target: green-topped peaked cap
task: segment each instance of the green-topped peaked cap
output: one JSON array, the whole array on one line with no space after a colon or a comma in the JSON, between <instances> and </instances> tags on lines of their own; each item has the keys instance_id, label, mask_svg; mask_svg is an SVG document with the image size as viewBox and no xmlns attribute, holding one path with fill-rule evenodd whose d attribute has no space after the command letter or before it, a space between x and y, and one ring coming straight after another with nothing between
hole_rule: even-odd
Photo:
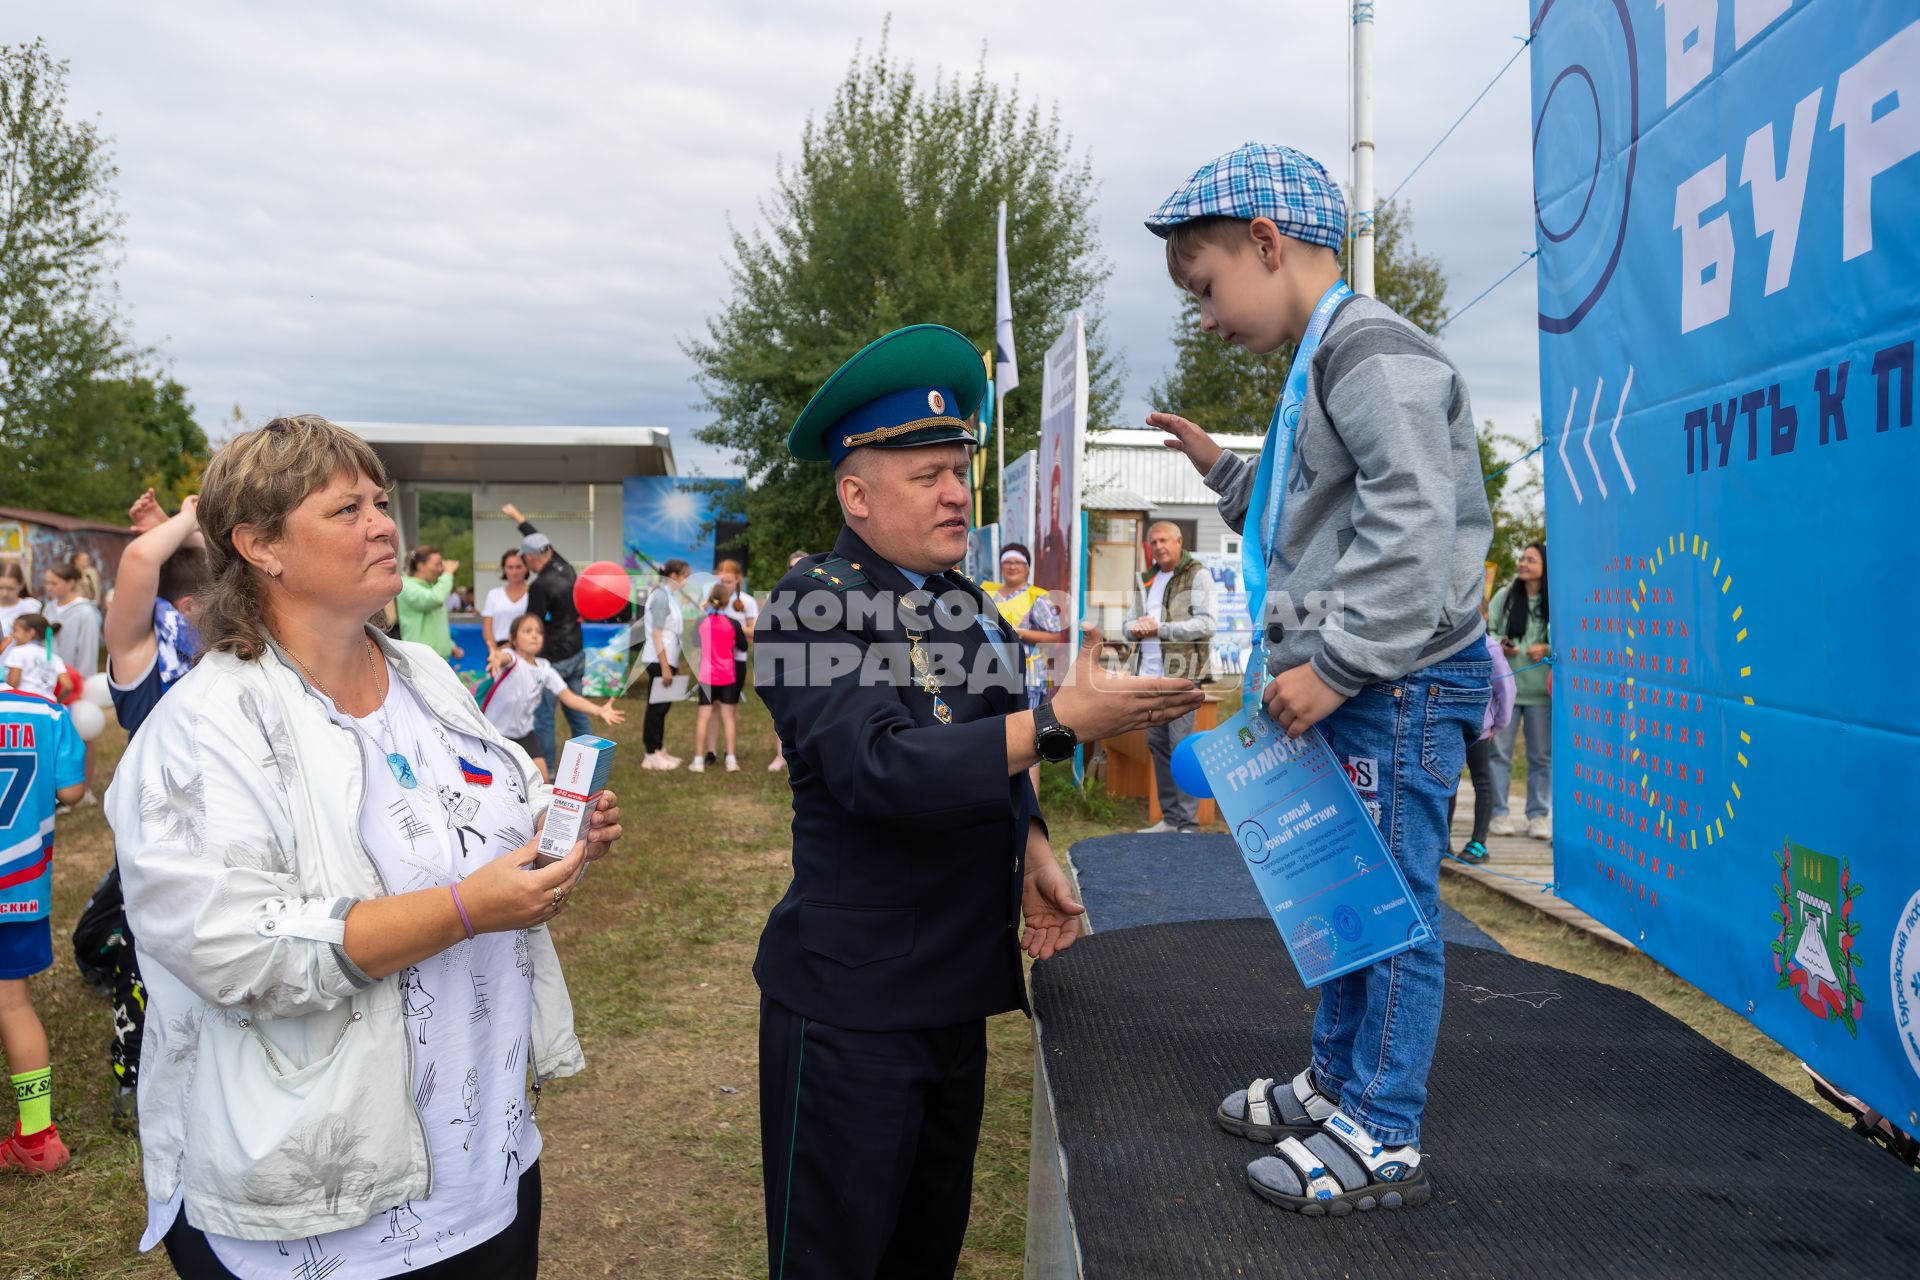
<instances>
[{"instance_id":1,"label":"green-topped peaked cap","mask_svg":"<svg viewBox=\"0 0 1920 1280\"><path fill-rule=\"evenodd\" d=\"M979 409L987 384L983 357L968 338L945 325L920 324L898 329L870 343L849 359L819 388L794 423L787 442L790 455L799 460L839 462L854 449L864 447L901 448L948 442L977 443L966 421Z\"/></svg>"}]
</instances>

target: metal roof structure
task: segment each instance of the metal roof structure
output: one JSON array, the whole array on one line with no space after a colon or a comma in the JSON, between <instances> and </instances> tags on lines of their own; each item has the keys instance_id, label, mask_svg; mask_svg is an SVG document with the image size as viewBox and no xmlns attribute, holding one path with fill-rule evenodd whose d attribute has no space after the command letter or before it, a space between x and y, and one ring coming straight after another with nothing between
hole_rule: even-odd
<instances>
[{"instance_id":1,"label":"metal roof structure","mask_svg":"<svg viewBox=\"0 0 1920 1280\"><path fill-rule=\"evenodd\" d=\"M1165 446L1166 434L1158 430L1109 429L1089 432L1084 502L1091 509L1119 509L1112 495L1124 493L1144 499L1136 507L1149 510L1171 506L1213 505L1217 500L1184 455ZM1214 437L1219 444L1253 460L1261 450L1262 437L1249 435L1223 435Z\"/></svg>"},{"instance_id":2,"label":"metal roof structure","mask_svg":"<svg viewBox=\"0 0 1920 1280\"><path fill-rule=\"evenodd\" d=\"M342 421L340 425L371 444L397 478L417 483L616 483L627 476L672 475L675 467L670 432L667 428L636 426L572 426L552 425L486 426Z\"/></svg>"}]
</instances>

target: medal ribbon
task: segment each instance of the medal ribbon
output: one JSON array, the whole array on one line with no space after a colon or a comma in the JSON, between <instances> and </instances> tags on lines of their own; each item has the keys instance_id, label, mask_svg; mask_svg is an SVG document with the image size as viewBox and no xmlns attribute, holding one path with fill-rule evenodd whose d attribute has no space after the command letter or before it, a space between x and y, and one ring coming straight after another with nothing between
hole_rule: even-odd
<instances>
[{"instance_id":1,"label":"medal ribbon","mask_svg":"<svg viewBox=\"0 0 1920 1280\"><path fill-rule=\"evenodd\" d=\"M1288 472L1312 359L1336 308L1353 293L1345 281L1336 282L1319 300L1295 352L1263 444L1243 529L1242 574L1254 635L1244 675L1247 692L1251 697L1265 676L1266 608L1270 548L1277 544Z\"/></svg>"}]
</instances>

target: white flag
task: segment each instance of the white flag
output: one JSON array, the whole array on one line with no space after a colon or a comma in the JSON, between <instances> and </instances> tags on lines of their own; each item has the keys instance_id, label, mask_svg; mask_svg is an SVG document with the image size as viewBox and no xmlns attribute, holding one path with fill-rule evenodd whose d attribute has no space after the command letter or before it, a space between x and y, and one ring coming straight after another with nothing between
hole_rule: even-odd
<instances>
[{"instance_id":1,"label":"white flag","mask_svg":"<svg viewBox=\"0 0 1920 1280\"><path fill-rule=\"evenodd\" d=\"M1006 243L1006 205L1004 201L999 205L996 289L995 373L996 391L1002 396L1016 388L1018 384Z\"/></svg>"}]
</instances>

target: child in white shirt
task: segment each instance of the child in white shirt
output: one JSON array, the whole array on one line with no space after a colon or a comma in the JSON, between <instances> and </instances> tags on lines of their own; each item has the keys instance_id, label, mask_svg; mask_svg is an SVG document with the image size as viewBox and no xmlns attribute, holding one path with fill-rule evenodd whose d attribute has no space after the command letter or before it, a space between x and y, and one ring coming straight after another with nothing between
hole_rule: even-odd
<instances>
[{"instance_id":1,"label":"child in white shirt","mask_svg":"<svg viewBox=\"0 0 1920 1280\"><path fill-rule=\"evenodd\" d=\"M489 661L489 676L474 693L485 717L507 738L523 749L547 778L545 762L533 734L535 716L543 690L552 692L561 705L604 719L610 726L624 723L624 713L614 707L611 697L603 707L572 692L547 660L538 656L545 641L543 621L535 615L524 614L514 620L508 644L500 648Z\"/></svg>"},{"instance_id":2,"label":"child in white shirt","mask_svg":"<svg viewBox=\"0 0 1920 1280\"><path fill-rule=\"evenodd\" d=\"M6 681L8 685L26 692L58 700L71 695L72 683L65 665L47 653L47 638L50 632L58 632L58 624L51 623L40 613L16 616L11 629L11 644L5 652Z\"/></svg>"}]
</instances>

